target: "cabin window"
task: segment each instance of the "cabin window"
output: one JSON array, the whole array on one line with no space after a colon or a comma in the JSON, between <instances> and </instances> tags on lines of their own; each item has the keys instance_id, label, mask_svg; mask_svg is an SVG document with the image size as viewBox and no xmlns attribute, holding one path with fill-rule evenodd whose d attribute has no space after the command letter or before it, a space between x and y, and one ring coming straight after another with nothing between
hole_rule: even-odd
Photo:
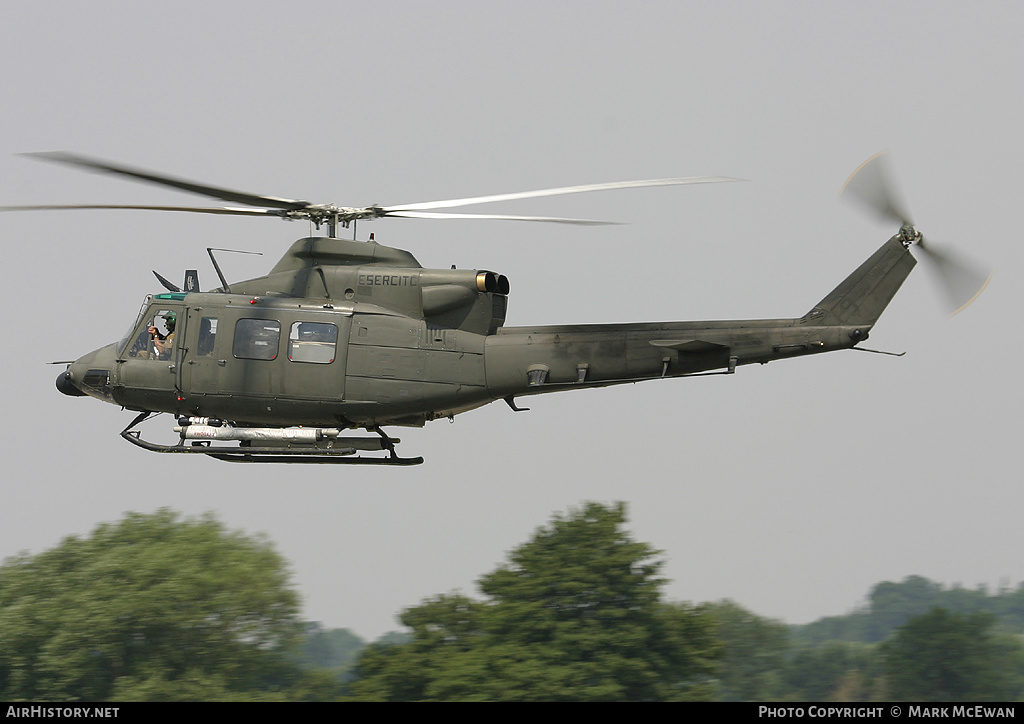
<instances>
[{"instance_id":1,"label":"cabin window","mask_svg":"<svg viewBox=\"0 0 1024 724\"><path fill-rule=\"evenodd\" d=\"M271 360L276 359L278 353L280 333L280 323L275 320L253 319L242 319L236 322L233 346L233 356L242 359Z\"/></svg>"},{"instance_id":2,"label":"cabin window","mask_svg":"<svg viewBox=\"0 0 1024 724\"><path fill-rule=\"evenodd\" d=\"M218 319L210 317L202 317L200 321L200 326L196 352L197 356L213 357L216 337Z\"/></svg>"},{"instance_id":3,"label":"cabin window","mask_svg":"<svg viewBox=\"0 0 1024 724\"><path fill-rule=\"evenodd\" d=\"M288 356L290 361L323 364L328 364L334 361L336 354L338 331L334 324L311 322L297 322L291 325L289 340Z\"/></svg>"}]
</instances>

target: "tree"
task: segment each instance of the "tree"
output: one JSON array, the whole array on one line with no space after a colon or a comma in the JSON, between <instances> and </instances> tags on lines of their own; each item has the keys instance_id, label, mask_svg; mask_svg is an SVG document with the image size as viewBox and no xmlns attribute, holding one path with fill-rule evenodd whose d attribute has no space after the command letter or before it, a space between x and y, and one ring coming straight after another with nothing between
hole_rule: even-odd
<instances>
[{"instance_id":1,"label":"tree","mask_svg":"<svg viewBox=\"0 0 1024 724\"><path fill-rule=\"evenodd\" d=\"M776 678L783 665L783 657L789 645L789 631L787 626L781 622L759 617L731 601L725 600L714 603L705 604L700 608L718 623L717 633L723 644L723 655L718 680L718 701L764 701L772 696Z\"/></svg>"},{"instance_id":2,"label":"tree","mask_svg":"<svg viewBox=\"0 0 1024 724\"><path fill-rule=\"evenodd\" d=\"M934 608L929 612L911 619L880 647L890 697L898 701L995 701L1019 694L1010 690L1009 672L1019 661L1020 644L1008 649L1004 642L999 642L990 634L995 617L986 613L967 614L953 613L941 608Z\"/></svg>"},{"instance_id":3,"label":"tree","mask_svg":"<svg viewBox=\"0 0 1024 724\"><path fill-rule=\"evenodd\" d=\"M65 699L104 700L112 697L225 699L245 691L281 689L296 680L296 671L284 658L299 631L297 594L290 588L286 564L265 539L229 532L211 516L184 520L169 510L148 515L131 513L118 523L101 525L87 538L69 537L53 549L34 556L23 554L0 566L0 699Z\"/></svg>"},{"instance_id":4,"label":"tree","mask_svg":"<svg viewBox=\"0 0 1024 724\"><path fill-rule=\"evenodd\" d=\"M921 615L938 605L942 591L942 586L923 577L914 575L906 577L901 583L883 582L876 585L870 594L870 606L869 641L880 641L912 617Z\"/></svg>"},{"instance_id":5,"label":"tree","mask_svg":"<svg viewBox=\"0 0 1024 724\"><path fill-rule=\"evenodd\" d=\"M707 684L719 650L710 617L685 605L667 606L660 601L659 553L646 544L634 542L622 529L626 519L624 504L609 507L590 503L536 531L532 540L510 553L508 562L479 579L480 590L489 598L482 603L460 595L439 596L404 612L400 620L413 630L412 641L400 646L370 647L361 658L353 693L360 698L396 700L619 700L674 699L709 695Z\"/></svg>"},{"instance_id":6,"label":"tree","mask_svg":"<svg viewBox=\"0 0 1024 724\"><path fill-rule=\"evenodd\" d=\"M341 680L346 680L361 651L367 645L362 639L347 629L337 628L328 630L318 623L307 623L303 634L302 641L296 660L298 664L304 668L318 668L330 670Z\"/></svg>"},{"instance_id":7,"label":"tree","mask_svg":"<svg viewBox=\"0 0 1024 724\"><path fill-rule=\"evenodd\" d=\"M821 645L797 650L786 663L781 673L782 690L789 699L800 701L867 701L876 695L879 682L877 657L874 645L839 641L831 641Z\"/></svg>"}]
</instances>

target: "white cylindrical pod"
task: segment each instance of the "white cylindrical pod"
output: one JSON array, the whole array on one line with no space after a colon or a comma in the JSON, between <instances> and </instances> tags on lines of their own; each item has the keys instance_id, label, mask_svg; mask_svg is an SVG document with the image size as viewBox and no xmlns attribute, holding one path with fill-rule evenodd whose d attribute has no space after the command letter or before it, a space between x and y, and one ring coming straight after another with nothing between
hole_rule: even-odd
<instances>
[{"instance_id":1,"label":"white cylindrical pod","mask_svg":"<svg viewBox=\"0 0 1024 724\"><path fill-rule=\"evenodd\" d=\"M298 442L310 443L317 442L326 438L338 437L339 429L323 428L254 428L214 427L206 425L190 425L185 427L175 427L175 431L183 434L185 439L247 440L257 441Z\"/></svg>"}]
</instances>

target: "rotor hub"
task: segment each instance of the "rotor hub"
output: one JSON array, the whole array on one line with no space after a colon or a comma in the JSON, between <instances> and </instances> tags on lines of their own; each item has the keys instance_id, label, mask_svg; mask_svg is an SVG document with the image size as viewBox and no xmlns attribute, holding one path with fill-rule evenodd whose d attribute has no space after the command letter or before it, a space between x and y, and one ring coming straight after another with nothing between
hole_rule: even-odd
<instances>
[{"instance_id":1,"label":"rotor hub","mask_svg":"<svg viewBox=\"0 0 1024 724\"><path fill-rule=\"evenodd\" d=\"M898 236L903 245L909 248L912 244L922 242L923 236L920 231L915 228L912 224L907 223L902 225L899 231Z\"/></svg>"}]
</instances>

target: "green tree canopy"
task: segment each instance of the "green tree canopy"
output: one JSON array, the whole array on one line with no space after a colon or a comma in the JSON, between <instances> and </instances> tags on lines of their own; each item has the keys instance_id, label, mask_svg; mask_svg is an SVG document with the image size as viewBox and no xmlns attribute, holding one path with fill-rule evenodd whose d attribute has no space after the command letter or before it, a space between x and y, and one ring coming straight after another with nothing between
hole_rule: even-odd
<instances>
[{"instance_id":1,"label":"green tree canopy","mask_svg":"<svg viewBox=\"0 0 1024 724\"><path fill-rule=\"evenodd\" d=\"M784 655L789 645L789 629L783 622L759 617L732 601L724 600L702 605L701 609L713 618L718 625L718 635L723 644L723 655L719 673L717 699L723 701L750 701L767 700L772 696L778 670L782 668Z\"/></svg>"},{"instance_id":2,"label":"green tree canopy","mask_svg":"<svg viewBox=\"0 0 1024 724\"><path fill-rule=\"evenodd\" d=\"M943 591L941 585L921 576L907 576L900 584L887 581L877 583L870 594L869 640L880 641L911 618L925 613L934 607L940 605Z\"/></svg>"},{"instance_id":3,"label":"green tree canopy","mask_svg":"<svg viewBox=\"0 0 1024 724\"><path fill-rule=\"evenodd\" d=\"M879 682L878 659L875 645L838 641L831 641L818 646L797 649L782 668L780 692L791 700L804 701L868 701L878 697L885 698L878 692Z\"/></svg>"},{"instance_id":4,"label":"green tree canopy","mask_svg":"<svg viewBox=\"0 0 1024 724\"><path fill-rule=\"evenodd\" d=\"M937 607L955 612L968 613L988 612L996 615L1000 626L1009 631L1024 631L1024 582L1017 590L1003 589L992 595L984 584L969 590L957 584L947 587L918 575L912 575L899 582L884 581L875 585L870 592L867 606L847 615L826 617L805 625L794 627L794 643L801 645L816 645L832 640L869 643L881 642L913 617L921 615Z\"/></svg>"},{"instance_id":5,"label":"green tree canopy","mask_svg":"<svg viewBox=\"0 0 1024 724\"><path fill-rule=\"evenodd\" d=\"M707 683L719 651L711 618L687 605L666 606L660 600L661 579L658 552L646 544L633 541L623 529L626 519L624 504L609 507L589 503L539 529L530 541L511 552L507 563L480 578L479 586L488 599L482 603L460 595L438 596L404 612L400 620L413 630L413 639L405 645L369 648L361 659L353 692L358 698L396 700L619 700L674 699L710 695Z\"/></svg>"},{"instance_id":6,"label":"green tree canopy","mask_svg":"<svg viewBox=\"0 0 1024 724\"><path fill-rule=\"evenodd\" d=\"M301 643L296 659L298 664L304 668L316 668L332 670L338 678L347 678L349 671L355 663L361 650L366 644L361 638L344 628L326 629L319 623L312 622L306 624Z\"/></svg>"},{"instance_id":7,"label":"green tree canopy","mask_svg":"<svg viewBox=\"0 0 1024 724\"><path fill-rule=\"evenodd\" d=\"M881 645L880 651L890 695L896 701L993 701L1019 695L1019 690L1011 691L1010 671L1019 667L1019 642L1013 647L1008 648L994 638L991 631L995 617L986 613L967 614L953 613L941 608L936 608L910 620Z\"/></svg>"},{"instance_id":8,"label":"green tree canopy","mask_svg":"<svg viewBox=\"0 0 1024 724\"><path fill-rule=\"evenodd\" d=\"M102 700L114 697L145 698L226 698L237 692L279 687L289 670L284 655L299 631L297 595L290 586L286 564L265 539L231 532L210 516L184 520L168 509L149 515L130 513L120 523L100 525L88 538L69 537L51 551L9 559L0 569L0 699L68 699Z\"/></svg>"}]
</instances>

